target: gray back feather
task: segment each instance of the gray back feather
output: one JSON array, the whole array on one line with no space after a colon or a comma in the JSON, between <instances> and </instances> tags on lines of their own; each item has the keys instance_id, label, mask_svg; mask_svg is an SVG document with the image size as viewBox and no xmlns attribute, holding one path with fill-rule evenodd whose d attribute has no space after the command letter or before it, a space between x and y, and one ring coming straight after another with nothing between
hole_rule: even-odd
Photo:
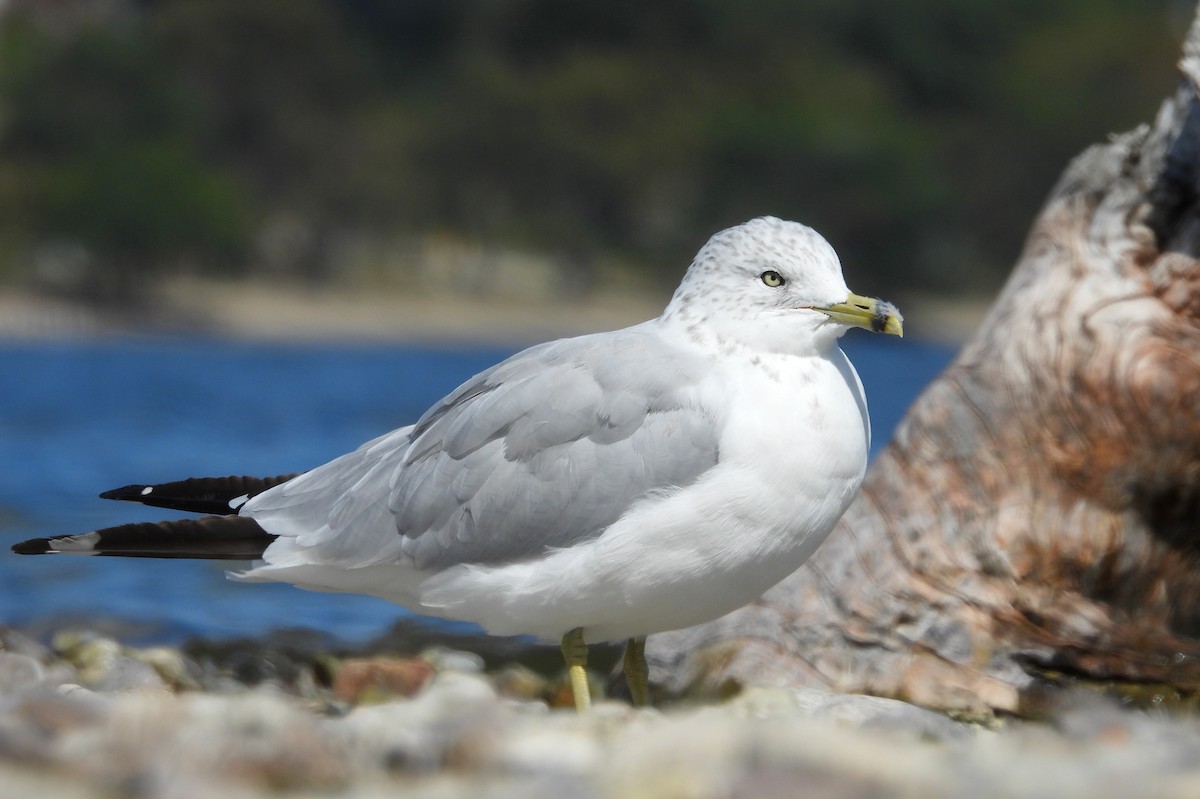
<instances>
[{"instance_id":1,"label":"gray back feather","mask_svg":"<svg viewBox=\"0 0 1200 799\"><path fill-rule=\"evenodd\" d=\"M620 332L555 341L526 350L472 378L426 412L413 427L391 432L333 461L253 498L243 509L271 533L290 536L309 561L349 568L409 558L421 569L435 570L461 563L496 563L520 560L596 537L640 498L652 492L687 485L717 463L718 430L708 412L697 406L690 390L709 366L705 359L664 346L662 339L638 326Z\"/></svg>"},{"instance_id":2,"label":"gray back feather","mask_svg":"<svg viewBox=\"0 0 1200 799\"><path fill-rule=\"evenodd\" d=\"M490 563L518 560L595 537L648 492L689 484L717 462L717 430L703 409L695 407L690 390L707 367L705 360L664 347L661 339L638 327L619 332L557 341L527 350L473 378L430 410L415 424L403 467L396 472L390 502L404 550L420 568L435 569L463 562Z\"/></svg>"}]
</instances>

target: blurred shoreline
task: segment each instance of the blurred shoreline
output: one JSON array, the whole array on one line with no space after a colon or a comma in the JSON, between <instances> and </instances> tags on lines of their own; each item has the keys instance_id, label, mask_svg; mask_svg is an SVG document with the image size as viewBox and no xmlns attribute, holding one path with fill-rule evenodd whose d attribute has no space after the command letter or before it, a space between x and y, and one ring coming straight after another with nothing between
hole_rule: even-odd
<instances>
[{"instance_id":1,"label":"blurred shoreline","mask_svg":"<svg viewBox=\"0 0 1200 799\"><path fill-rule=\"evenodd\" d=\"M0 296L0 339L65 339L125 335L200 335L263 341L335 341L429 343L501 343L517 345L629 326L656 317L670 298L669 291L598 291L581 298L524 300L509 296L468 296L367 288L313 287L262 280L227 281L191 277L170 279L134 308L122 309L21 289L7 289ZM905 315L908 335L928 341L953 344L967 341L985 315L989 300L930 297L909 297L898 303Z\"/></svg>"}]
</instances>

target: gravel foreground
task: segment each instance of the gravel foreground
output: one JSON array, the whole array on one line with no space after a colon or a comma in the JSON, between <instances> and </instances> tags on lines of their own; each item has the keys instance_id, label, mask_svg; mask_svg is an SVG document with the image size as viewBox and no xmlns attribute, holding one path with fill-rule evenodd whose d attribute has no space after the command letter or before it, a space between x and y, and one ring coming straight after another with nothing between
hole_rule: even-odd
<instances>
[{"instance_id":1,"label":"gravel foreground","mask_svg":"<svg viewBox=\"0 0 1200 799\"><path fill-rule=\"evenodd\" d=\"M328 655L320 641L200 642L179 647L132 648L94 631L60 631L46 645L23 631L0 628L0 797L224 797L631 797L1054 797L1200 797L1200 720L1122 708L1090 694L1069 697L1048 723L995 722L985 726L964 724L900 701L803 689L751 687L723 702L668 704L659 709L634 710L619 700L603 700L584 717L564 706L570 698L556 666L537 668L557 652L499 642L481 652L447 648L445 641L412 655ZM616 652L600 650L592 663L612 662Z\"/></svg>"}]
</instances>

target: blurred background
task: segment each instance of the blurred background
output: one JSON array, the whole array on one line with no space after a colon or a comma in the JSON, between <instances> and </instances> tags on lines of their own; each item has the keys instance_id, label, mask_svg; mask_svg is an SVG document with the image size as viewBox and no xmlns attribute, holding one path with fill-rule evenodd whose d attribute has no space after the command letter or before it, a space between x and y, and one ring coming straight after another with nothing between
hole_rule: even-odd
<instances>
[{"instance_id":1,"label":"blurred background","mask_svg":"<svg viewBox=\"0 0 1200 799\"><path fill-rule=\"evenodd\" d=\"M0 284L32 301L50 296L152 324L199 325L196 294L239 279L289 290L330 289L555 303L649 294L656 307L700 244L714 231L764 213L808 222L834 242L857 291L892 297L990 298L1016 258L1029 222L1070 155L1150 118L1174 79L1172 67L1194 6L1186 0L901 0L883 3L681 0L588 3L545 0L9 0L0 3Z\"/></svg>"},{"instance_id":2,"label":"blurred background","mask_svg":"<svg viewBox=\"0 0 1200 799\"><path fill-rule=\"evenodd\" d=\"M877 452L914 398L949 360L1003 280L1041 203L1070 156L1151 118L1175 81L1173 64L1195 7L1191 0L811 0L566 2L547 0L0 0L0 546L0 623L55 627L79 618L133 626L142 637L227 636L297 626L360 639L378 633L403 611L373 600L227 583L224 564L10 556L6 546L19 540L171 515L96 499L97 492L120 485L219 474L279 474L310 468L408 421L472 374L536 339L639 322L657 314L695 251L714 231L764 213L808 222L832 240L854 290L896 300L907 315L905 340L850 333L844 342L868 389Z\"/></svg>"}]
</instances>

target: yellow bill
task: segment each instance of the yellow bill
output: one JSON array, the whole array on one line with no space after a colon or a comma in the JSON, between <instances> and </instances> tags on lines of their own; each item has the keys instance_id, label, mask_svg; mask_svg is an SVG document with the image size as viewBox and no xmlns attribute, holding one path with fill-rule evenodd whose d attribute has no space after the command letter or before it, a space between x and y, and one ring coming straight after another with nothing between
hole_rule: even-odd
<instances>
[{"instance_id":1,"label":"yellow bill","mask_svg":"<svg viewBox=\"0 0 1200 799\"><path fill-rule=\"evenodd\" d=\"M827 306L808 306L813 310L821 312L841 323L881 333L903 336L903 317L894 305L884 300L866 297L851 293L845 301Z\"/></svg>"}]
</instances>

